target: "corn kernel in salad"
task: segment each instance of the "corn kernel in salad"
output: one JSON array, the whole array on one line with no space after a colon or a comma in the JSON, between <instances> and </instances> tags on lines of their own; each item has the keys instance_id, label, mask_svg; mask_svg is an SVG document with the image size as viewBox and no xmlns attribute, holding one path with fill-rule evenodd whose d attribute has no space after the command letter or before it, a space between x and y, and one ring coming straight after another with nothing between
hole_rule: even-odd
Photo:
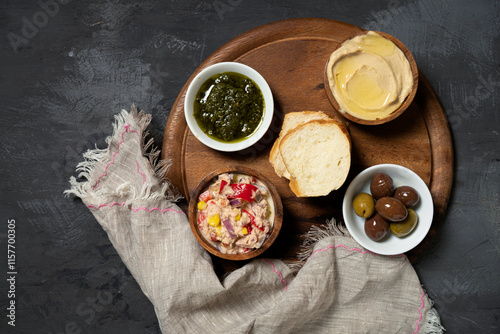
<instances>
[{"instance_id":1,"label":"corn kernel in salad","mask_svg":"<svg viewBox=\"0 0 500 334\"><path fill-rule=\"evenodd\" d=\"M220 225L220 219L219 214L215 214L215 215L209 217L208 224L213 227Z\"/></svg>"},{"instance_id":2,"label":"corn kernel in salad","mask_svg":"<svg viewBox=\"0 0 500 334\"><path fill-rule=\"evenodd\" d=\"M199 210L203 210L207 207L207 203L202 200L199 202L198 203L197 207Z\"/></svg>"}]
</instances>

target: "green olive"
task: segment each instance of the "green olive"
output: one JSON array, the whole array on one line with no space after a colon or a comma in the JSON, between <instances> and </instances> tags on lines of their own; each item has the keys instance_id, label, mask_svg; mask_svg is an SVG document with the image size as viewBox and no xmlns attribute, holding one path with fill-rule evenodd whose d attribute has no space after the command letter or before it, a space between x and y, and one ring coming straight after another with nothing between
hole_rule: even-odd
<instances>
[{"instance_id":1,"label":"green olive","mask_svg":"<svg viewBox=\"0 0 500 334\"><path fill-rule=\"evenodd\" d=\"M415 228L418 222L418 216L414 209L409 208L407 217L402 221L400 222L391 222L390 225L390 229L392 233L396 236L401 238L406 236L410 234Z\"/></svg>"},{"instance_id":2,"label":"green olive","mask_svg":"<svg viewBox=\"0 0 500 334\"><path fill-rule=\"evenodd\" d=\"M357 215L363 218L368 218L372 216L375 211L375 203L373 198L370 194L366 193L359 193L354 197L352 205L354 210Z\"/></svg>"}]
</instances>

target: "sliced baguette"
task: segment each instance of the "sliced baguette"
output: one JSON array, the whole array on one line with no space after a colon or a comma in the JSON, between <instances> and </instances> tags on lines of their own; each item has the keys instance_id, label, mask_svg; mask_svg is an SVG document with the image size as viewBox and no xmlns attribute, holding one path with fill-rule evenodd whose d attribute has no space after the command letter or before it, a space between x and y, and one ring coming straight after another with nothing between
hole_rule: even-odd
<instances>
[{"instance_id":1,"label":"sliced baguette","mask_svg":"<svg viewBox=\"0 0 500 334\"><path fill-rule=\"evenodd\" d=\"M283 177L290 179L290 175L286 168L286 167L280 154L279 147L282 138L291 130L302 124L306 123L312 120L318 120L320 119L327 120L331 118L328 115L320 111L303 111L301 112L294 112L286 114L283 121L282 128L278 137L274 143L271 150L269 160L275 171L278 176Z\"/></svg>"},{"instance_id":2,"label":"sliced baguette","mask_svg":"<svg viewBox=\"0 0 500 334\"><path fill-rule=\"evenodd\" d=\"M351 162L351 145L349 133L344 125L332 119L328 120L313 120L298 126L288 132L280 141L279 150L285 166L290 175L290 189L299 197L305 197L324 196L341 187L347 178Z\"/></svg>"}]
</instances>

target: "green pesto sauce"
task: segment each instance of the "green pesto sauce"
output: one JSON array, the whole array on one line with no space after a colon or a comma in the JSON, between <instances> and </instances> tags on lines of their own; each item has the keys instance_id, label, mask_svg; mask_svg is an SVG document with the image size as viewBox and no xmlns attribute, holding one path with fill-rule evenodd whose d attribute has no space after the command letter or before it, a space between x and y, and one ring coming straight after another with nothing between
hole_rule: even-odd
<instances>
[{"instance_id":1,"label":"green pesto sauce","mask_svg":"<svg viewBox=\"0 0 500 334\"><path fill-rule=\"evenodd\" d=\"M254 133L259 126L263 118L264 112L264 99L261 90L252 80L245 76L238 73L230 72L225 72L213 76L204 82L197 93L194 104L194 116L201 129L209 136L216 140L224 142L235 142L243 140Z\"/></svg>"}]
</instances>

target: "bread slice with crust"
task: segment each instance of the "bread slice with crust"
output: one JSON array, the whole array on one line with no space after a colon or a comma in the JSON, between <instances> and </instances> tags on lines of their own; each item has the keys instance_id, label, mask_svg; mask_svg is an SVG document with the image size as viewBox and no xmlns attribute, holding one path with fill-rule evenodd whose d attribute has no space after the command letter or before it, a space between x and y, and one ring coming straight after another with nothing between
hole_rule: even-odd
<instances>
[{"instance_id":1,"label":"bread slice with crust","mask_svg":"<svg viewBox=\"0 0 500 334\"><path fill-rule=\"evenodd\" d=\"M279 148L281 140L287 133L295 128L300 125L308 122L312 120L316 120L320 119L327 120L331 119L328 115L320 111L302 111L300 112L294 112L286 114L283 121L282 128L278 137L274 143L271 149L269 160L275 171L278 176L283 177L290 179L290 175L286 168L280 153Z\"/></svg>"},{"instance_id":2,"label":"bread slice with crust","mask_svg":"<svg viewBox=\"0 0 500 334\"><path fill-rule=\"evenodd\" d=\"M289 131L281 140L279 144L279 150L285 166L290 175L290 189L299 197L307 197L324 196L341 187L344 183L348 175L351 163L351 143L349 133L344 125L332 119L322 120L313 120L298 126Z\"/></svg>"}]
</instances>

